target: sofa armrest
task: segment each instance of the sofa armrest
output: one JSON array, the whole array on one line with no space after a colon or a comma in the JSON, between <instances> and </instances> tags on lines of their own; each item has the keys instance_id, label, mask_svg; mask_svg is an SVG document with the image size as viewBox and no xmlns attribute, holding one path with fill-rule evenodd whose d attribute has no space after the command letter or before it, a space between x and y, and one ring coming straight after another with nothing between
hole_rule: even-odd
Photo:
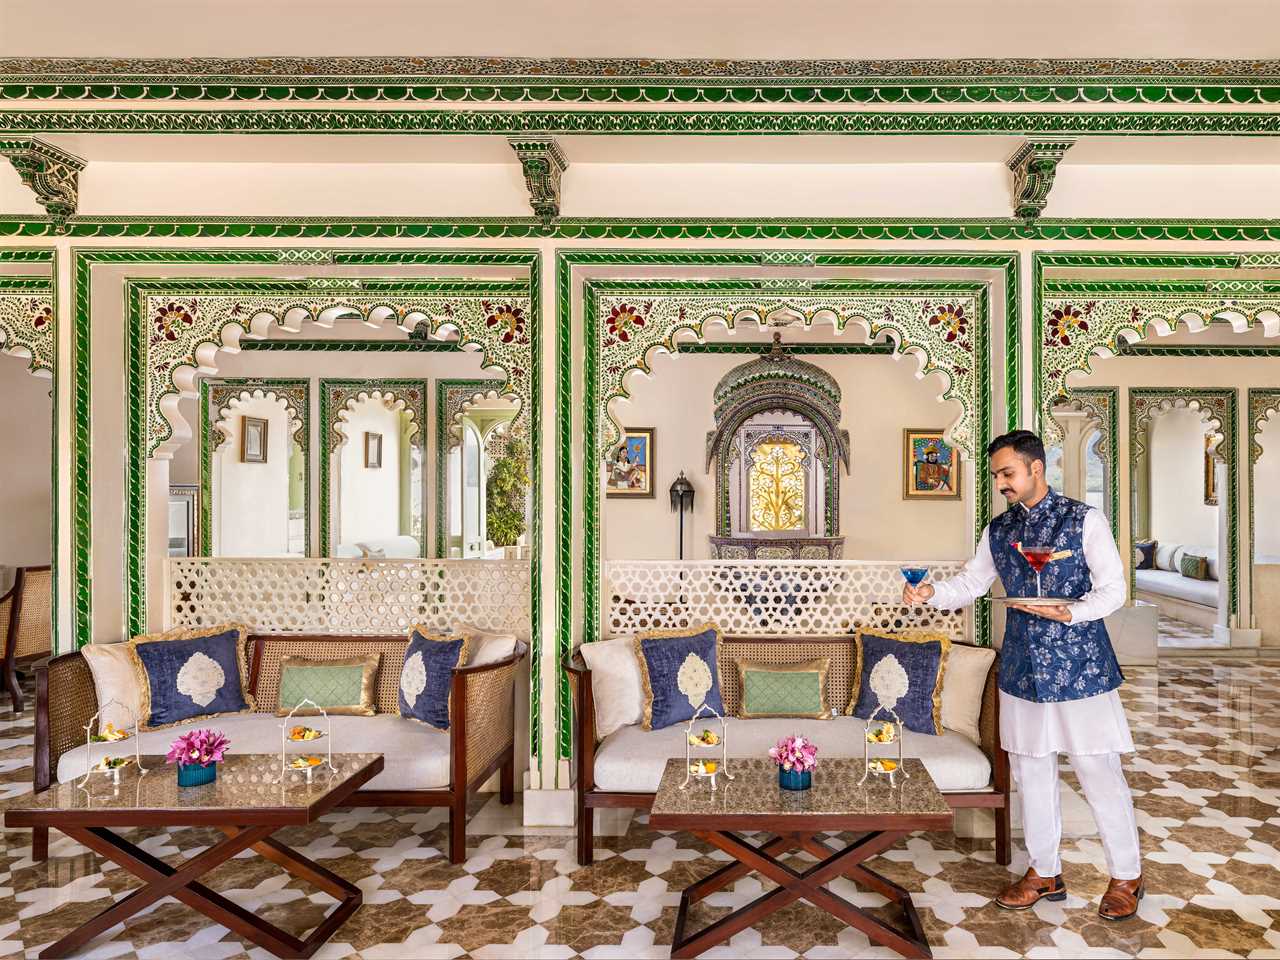
<instances>
[{"instance_id":1,"label":"sofa armrest","mask_svg":"<svg viewBox=\"0 0 1280 960\"><path fill-rule=\"evenodd\" d=\"M574 762L573 768L578 792L591 791L594 787L594 755L597 742L591 672L580 652L575 651L562 662L569 681L571 697Z\"/></svg>"},{"instance_id":2,"label":"sofa armrest","mask_svg":"<svg viewBox=\"0 0 1280 960\"><path fill-rule=\"evenodd\" d=\"M36 667L36 722L33 788L38 791L49 787L55 778L59 758L70 749L84 744L86 727L98 709L93 679L86 659L79 653L72 653L50 659Z\"/></svg>"},{"instance_id":3,"label":"sofa armrest","mask_svg":"<svg viewBox=\"0 0 1280 960\"><path fill-rule=\"evenodd\" d=\"M1000 742L1000 730L998 684L1000 660L998 653L990 667L984 688L982 705L979 720L980 746L991 764L994 789L998 792L1007 794L1009 790L1009 781L1010 775L1008 757Z\"/></svg>"},{"instance_id":4,"label":"sofa armrest","mask_svg":"<svg viewBox=\"0 0 1280 960\"><path fill-rule=\"evenodd\" d=\"M512 655L495 663L472 667L460 667L453 671L450 709L451 758L454 788L461 789L479 785L477 781L490 775L493 766L515 743L515 674L519 664L528 653L528 645L518 642Z\"/></svg>"}]
</instances>

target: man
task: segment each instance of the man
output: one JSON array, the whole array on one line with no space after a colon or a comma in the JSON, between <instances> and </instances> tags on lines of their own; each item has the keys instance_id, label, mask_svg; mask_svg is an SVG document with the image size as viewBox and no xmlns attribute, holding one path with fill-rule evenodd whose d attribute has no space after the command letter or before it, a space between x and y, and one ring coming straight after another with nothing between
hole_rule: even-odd
<instances>
[{"instance_id":1,"label":"man","mask_svg":"<svg viewBox=\"0 0 1280 960\"><path fill-rule=\"evenodd\" d=\"M1059 856L1061 824L1057 754L1068 754L1098 825L1111 879L1098 911L1105 920L1122 920L1135 915L1144 892L1138 836L1131 794L1118 755L1135 750L1117 690L1123 679L1102 618L1123 605L1126 593L1123 565L1106 519L1096 509L1053 492L1045 481L1045 450L1038 435L1018 429L995 439L988 447L991 474L1010 507L986 527L975 556L958 576L940 583L904 587L903 603L957 610L985 594L998 575L1009 597L1034 596L1037 577L1020 552L1022 546L1053 547L1056 556L1041 572L1045 596L1071 599L1070 603L1044 606L1010 603L999 671L1000 733L1022 801L1024 831L1030 866L1023 878L1002 891L996 902L1007 909L1028 909L1044 897L1058 902L1066 898Z\"/></svg>"}]
</instances>

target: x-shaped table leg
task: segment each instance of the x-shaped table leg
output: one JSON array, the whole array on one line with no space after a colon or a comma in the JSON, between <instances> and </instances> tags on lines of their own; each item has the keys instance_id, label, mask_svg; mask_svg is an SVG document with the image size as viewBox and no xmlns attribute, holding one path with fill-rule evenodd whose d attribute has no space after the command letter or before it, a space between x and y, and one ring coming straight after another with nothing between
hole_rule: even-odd
<instances>
[{"instance_id":1,"label":"x-shaped table leg","mask_svg":"<svg viewBox=\"0 0 1280 960\"><path fill-rule=\"evenodd\" d=\"M168 895L280 957L310 957L362 903L362 892L348 882L269 838L276 826L222 827L227 837L175 869L104 827L60 827L77 841L143 880L145 885L42 951L40 958L67 957L96 936ZM308 880L340 901L337 907L304 941L292 936L205 886L196 879L250 847L296 876Z\"/></svg>"},{"instance_id":2,"label":"x-shaped table leg","mask_svg":"<svg viewBox=\"0 0 1280 960\"><path fill-rule=\"evenodd\" d=\"M867 935L874 942L888 946L907 957L929 959L932 955L908 892L859 864L891 847L907 832L874 832L836 852L809 833L784 834L758 848L731 832L695 831L696 836L732 855L739 863L722 869L687 889L682 898L673 935L672 958L694 957L796 900L805 899ZM689 905L752 870L778 883L778 887L689 937L683 935ZM840 876L848 876L902 905L912 929L908 935L886 924L822 886ZM800 848L820 857L820 863L801 874L777 859L774 854Z\"/></svg>"}]
</instances>

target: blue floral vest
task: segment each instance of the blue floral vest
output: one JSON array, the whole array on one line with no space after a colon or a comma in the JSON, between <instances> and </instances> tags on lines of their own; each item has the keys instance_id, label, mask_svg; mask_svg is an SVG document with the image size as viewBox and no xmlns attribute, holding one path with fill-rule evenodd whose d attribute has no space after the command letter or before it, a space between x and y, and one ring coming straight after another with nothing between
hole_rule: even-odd
<instances>
[{"instance_id":1,"label":"blue floral vest","mask_svg":"<svg viewBox=\"0 0 1280 960\"><path fill-rule=\"evenodd\" d=\"M999 689L1015 697L1034 702L1056 702L1088 698L1116 689L1124 680L1102 619L1076 624L1058 622L1009 609L1000 660ZM1051 491L1030 510L1016 504L989 524L989 541L994 562L1008 596L1034 596L1036 583L1035 573L1013 544L1054 546L1055 551L1072 550L1072 557L1051 561L1041 573L1044 595L1078 599L1091 589L1092 583L1084 556L1083 529L1089 506Z\"/></svg>"}]
</instances>

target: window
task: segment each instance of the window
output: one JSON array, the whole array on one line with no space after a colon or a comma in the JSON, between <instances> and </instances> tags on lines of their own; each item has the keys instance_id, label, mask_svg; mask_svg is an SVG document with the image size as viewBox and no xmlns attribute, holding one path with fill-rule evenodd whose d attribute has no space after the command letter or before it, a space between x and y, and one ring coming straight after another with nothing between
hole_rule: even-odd
<instances>
[{"instance_id":1,"label":"window","mask_svg":"<svg viewBox=\"0 0 1280 960\"><path fill-rule=\"evenodd\" d=\"M752 450L749 477L750 531L755 532L771 532L805 530L807 472L804 465L805 455L799 444L788 440L762 442Z\"/></svg>"}]
</instances>

